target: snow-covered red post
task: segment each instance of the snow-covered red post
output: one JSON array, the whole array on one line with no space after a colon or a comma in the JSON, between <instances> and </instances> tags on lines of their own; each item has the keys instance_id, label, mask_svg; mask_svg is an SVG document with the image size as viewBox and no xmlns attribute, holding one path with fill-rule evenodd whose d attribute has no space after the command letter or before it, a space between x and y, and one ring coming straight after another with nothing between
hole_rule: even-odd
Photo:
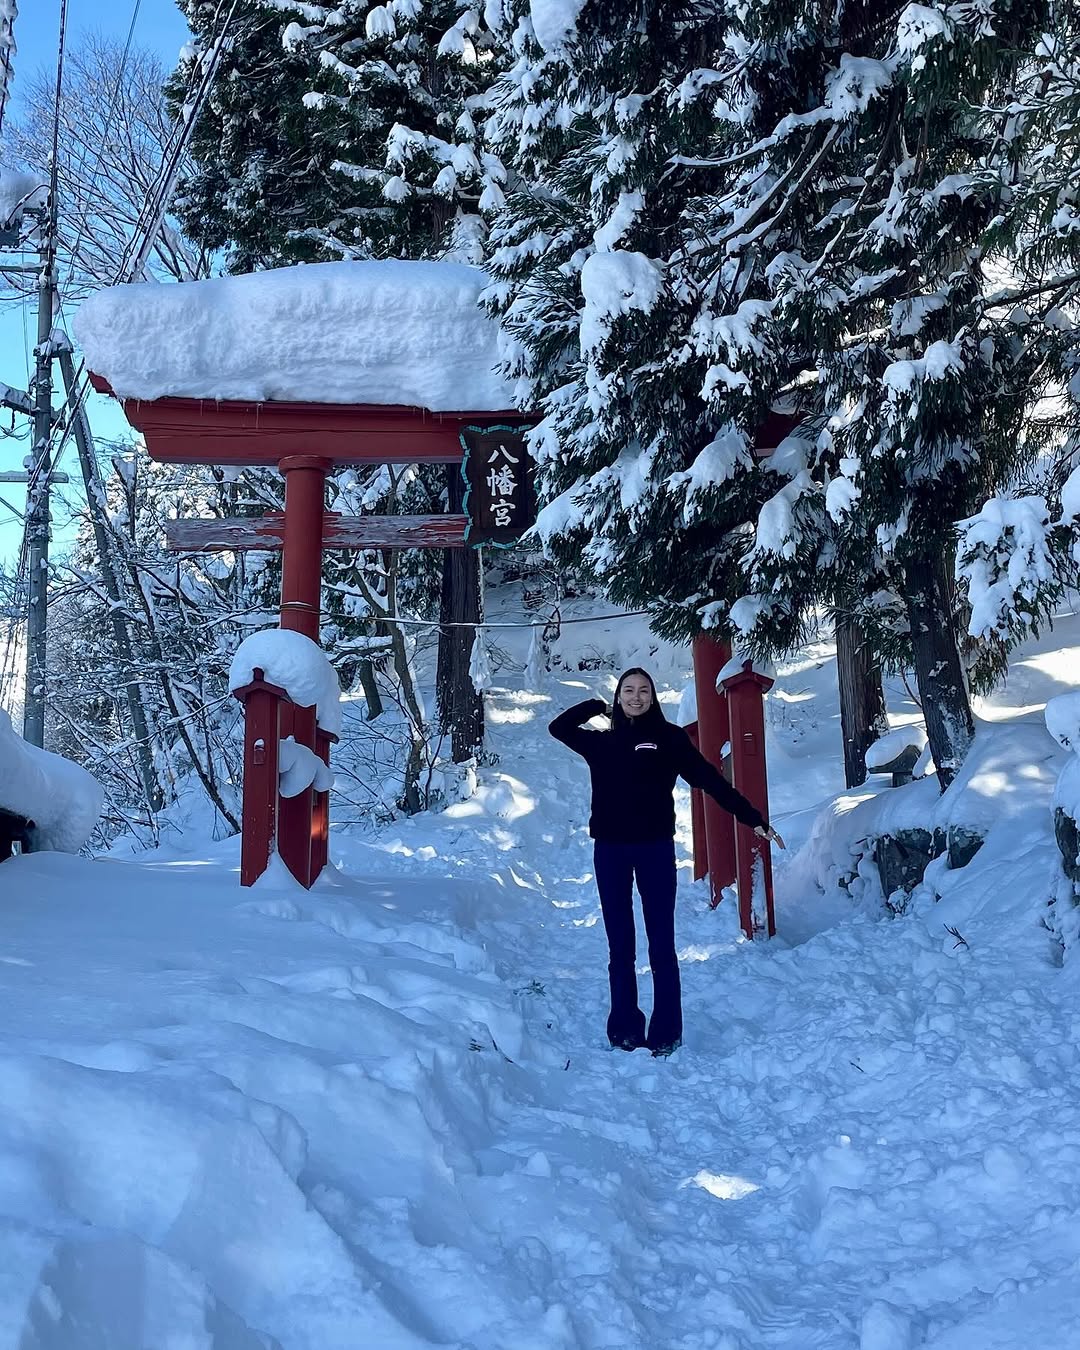
<instances>
[{"instance_id":1,"label":"snow-covered red post","mask_svg":"<svg viewBox=\"0 0 1080 1350\"><path fill-rule=\"evenodd\" d=\"M318 456L292 456L282 459L278 466L285 479L285 497L280 628L298 632L319 643L325 483L332 462ZM293 875L308 888L319 873L326 846L327 812L316 812L314 794L309 788L291 797L282 797L279 804L278 851ZM282 737L292 736L296 743L316 752L316 709L289 704L282 708Z\"/></svg>"},{"instance_id":2,"label":"snow-covered red post","mask_svg":"<svg viewBox=\"0 0 1080 1350\"><path fill-rule=\"evenodd\" d=\"M720 767L725 747L730 738L728 700L718 691L717 682L721 671L731 658L730 646L701 633L692 644L697 704L698 747L707 760ZM719 903L724 889L736 880L736 863L734 818L707 795L703 805L708 874L713 908ZM700 860L695 859L695 874L700 870Z\"/></svg>"},{"instance_id":3,"label":"snow-covered red post","mask_svg":"<svg viewBox=\"0 0 1080 1350\"><path fill-rule=\"evenodd\" d=\"M252 681L233 690L233 695L243 704L245 729L241 853L241 886L252 886L265 870L274 847L278 799L279 761L279 712L288 705L286 691L265 681L262 668L254 668Z\"/></svg>"},{"instance_id":4,"label":"snow-covered red post","mask_svg":"<svg viewBox=\"0 0 1080 1350\"><path fill-rule=\"evenodd\" d=\"M336 673L320 647L305 634L276 628L248 634L233 657L229 677L230 689L246 703L243 857L252 861L243 868L242 883L251 885L265 868L276 839L277 852L297 880L310 887L327 859L324 838L328 822L325 797L333 783L328 763L330 745L341 731L340 687ZM265 707L252 693L264 690L274 694L277 708ZM264 723L252 724L255 717L264 717ZM322 801L319 813L313 811L315 803ZM309 743L300 736L310 733Z\"/></svg>"},{"instance_id":5,"label":"snow-covered red post","mask_svg":"<svg viewBox=\"0 0 1080 1350\"><path fill-rule=\"evenodd\" d=\"M741 670L721 681L727 697L732 751L732 781L736 789L768 819L768 792L765 748L764 695L772 686L773 679L753 670L751 661L744 661ZM740 923L747 937L752 939L763 915L768 936L775 936L775 919L770 844L741 822L735 828Z\"/></svg>"}]
</instances>

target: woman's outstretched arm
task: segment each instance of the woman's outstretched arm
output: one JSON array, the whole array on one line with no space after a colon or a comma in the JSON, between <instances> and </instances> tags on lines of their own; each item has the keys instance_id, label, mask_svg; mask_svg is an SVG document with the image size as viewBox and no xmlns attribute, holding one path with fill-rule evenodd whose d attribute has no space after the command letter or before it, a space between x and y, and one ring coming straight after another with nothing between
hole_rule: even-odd
<instances>
[{"instance_id":1,"label":"woman's outstretched arm","mask_svg":"<svg viewBox=\"0 0 1080 1350\"><path fill-rule=\"evenodd\" d=\"M682 729L676 727L678 751L678 772L687 783L708 793L722 807L742 823L753 829L759 828L768 834L770 826L755 806L732 786L716 767L699 752Z\"/></svg>"}]
</instances>

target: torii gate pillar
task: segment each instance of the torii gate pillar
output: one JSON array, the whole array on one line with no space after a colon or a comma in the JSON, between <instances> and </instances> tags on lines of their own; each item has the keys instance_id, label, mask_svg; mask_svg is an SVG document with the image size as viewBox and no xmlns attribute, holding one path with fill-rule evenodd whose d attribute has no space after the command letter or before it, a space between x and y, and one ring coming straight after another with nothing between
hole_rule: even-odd
<instances>
[{"instance_id":1,"label":"torii gate pillar","mask_svg":"<svg viewBox=\"0 0 1080 1350\"><path fill-rule=\"evenodd\" d=\"M300 632L318 644L320 627L321 575L326 478L332 467L330 459L300 455L283 458L278 465L285 482L280 628ZM325 861L328 823L323 795L310 788L293 797L280 799L278 814L278 852L291 873L306 887L311 887ZM318 735L315 708L302 708L290 703L282 705L281 738L292 736L297 744L304 745L328 762L329 738Z\"/></svg>"},{"instance_id":2,"label":"torii gate pillar","mask_svg":"<svg viewBox=\"0 0 1080 1350\"><path fill-rule=\"evenodd\" d=\"M732 777L735 788L759 810L765 819L769 819L763 698L774 683L772 679L753 670L751 662L745 661L741 671L723 680L729 710L732 757ZM762 927L770 938L776 935L770 843L741 822L736 827L736 845L740 920L744 933L751 939Z\"/></svg>"},{"instance_id":3,"label":"torii gate pillar","mask_svg":"<svg viewBox=\"0 0 1080 1350\"><path fill-rule=\"evenodd\" d=\"M326 478L332 467L330 460L314 456L291 456L280 460L279 469L285 479L285 499L280 628L300 632L315 642L319 641L321 597L321 572Z\"/></svg>"},{"instance_id":4,"label":"torii gate pillar","mask_svg":"<svg viewBox=\"0 0 1080 1350\"><path fill-rule=\"evenodd\" d=\"M702 633L694 639L692 647L697 707L697 735L700 752L714 765L719 766L723 760L725 747L730 740L730 723L727 697L718 688L718 677L731 658L731 646ZM705 859L696 858L695 873L703 875L701 864L705 862L713 907L719 904L724 889L736 882L735 819L706 794L702 793L700 813L704 832Z\"/></svg>"}]
</instances>

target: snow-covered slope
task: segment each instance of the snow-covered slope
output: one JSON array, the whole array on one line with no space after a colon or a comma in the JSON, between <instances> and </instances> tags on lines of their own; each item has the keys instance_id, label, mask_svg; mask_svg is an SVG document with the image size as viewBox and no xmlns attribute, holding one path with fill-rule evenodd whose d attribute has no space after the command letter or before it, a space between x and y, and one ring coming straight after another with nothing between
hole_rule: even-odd
<instances>
[{"instance_id":1,"label":"snow-covered slope","mask_svg":"<svg viewBox=\"0 0 1080 1350\"><path fill-rule=\"evenodd\" d=\"M136 1350L177 1345L225 1350L384 1350L437 1345L479 1350L1029 1350L1080 1344L1080 1187L1073 1162L1080 1121L1074 1066L1079 969L1043 923L1059 866L1048 818L996 831L966 870L936 873L906 916L887 922L839 893L819 894L798 856L779 869L781 938L769 945L742 942L731 903L712 913L683 860L678 924L688 1038L671 1061L607 1051L603 1032L606 952L584 827L587 786L582 764L545 735L553 711L610 684L607 672L562 672L525 691L510 679L491 699L492 764L473 799L364 837L335 836L334 869L308 894L275 871L250 893L236 887L234 842L148 863L32 855L0 866L0 1350ZM771 742L777 815L798 842L811 833L811 802L836 792L829 657L825 650L781 674ZM1016 696L1037 730L1036 674ZM674 705L679 672L662 650L649 663L667 671Z\"/></svg>"}]
</instances>

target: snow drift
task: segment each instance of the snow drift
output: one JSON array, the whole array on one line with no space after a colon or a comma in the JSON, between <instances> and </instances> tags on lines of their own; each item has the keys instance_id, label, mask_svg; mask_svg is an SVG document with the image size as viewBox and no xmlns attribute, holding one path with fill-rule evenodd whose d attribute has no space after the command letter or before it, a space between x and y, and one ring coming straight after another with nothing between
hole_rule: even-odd
<instances>
[{"instance_id":1,"label":"snow drift","mask_svg":"<svg viewBox=\"0 0 1080 1350\"><path fill-rule=\"evenodd\" d=\"M61 756L28 744L13 729L9 715L0 709L0 807L34 821L32 836L36 849L77 853L87 841L99 818L103 799L102 788L87 770Z\"/></svg>"}]
</instances>

